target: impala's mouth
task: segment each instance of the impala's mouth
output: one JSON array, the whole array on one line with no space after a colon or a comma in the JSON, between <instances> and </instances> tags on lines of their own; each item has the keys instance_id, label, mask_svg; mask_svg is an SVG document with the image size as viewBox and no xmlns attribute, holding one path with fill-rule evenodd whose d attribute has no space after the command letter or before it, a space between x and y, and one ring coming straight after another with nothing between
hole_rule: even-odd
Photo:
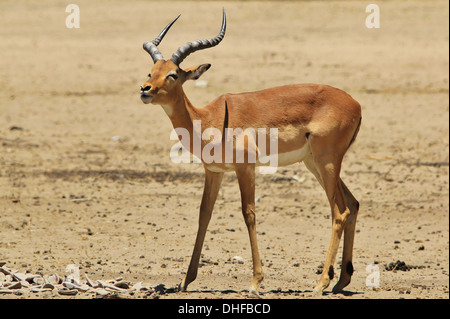
<instances>
[{"instance_id":1,"label":"impala's mouth","mask_svg":"<svg viewBox=\"0 0 450 319\"><path fill-rule=\"evenodd\" d=\"M141 100L146 104L147 104L151 103L153 96L148 94L148 92L146 91L141 91Z\"/></svg>"}]
</instances>

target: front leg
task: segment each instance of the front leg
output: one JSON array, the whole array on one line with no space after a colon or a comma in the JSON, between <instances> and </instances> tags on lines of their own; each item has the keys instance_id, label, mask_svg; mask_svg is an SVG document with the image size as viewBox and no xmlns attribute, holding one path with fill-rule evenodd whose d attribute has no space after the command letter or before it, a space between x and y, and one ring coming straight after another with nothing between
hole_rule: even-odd
<instances>
[{"instance_id":1,"label":"front leg","mask_svg":"<svg viewBox=\"0 0 450 319\"><path fill-rule=\"evenodd\" d=\"M255 164L237 164L235 169L239 184L241 195L242 207L242 211L249 235L251 247L253 266L253 278L251 288L251 292L257 294L260 284L264 278L257 242L255 219Z\"/></svg>"},{"instance_id":2,"label":"front leg","mask_svg":"<svg viewBox=\"0 0 450 319\"><path fill-rule=\"evenodd\" d=\"M194 248L188 270L186 275L179 287L180 291L186 291L188 285L196 279L200 257L207 229L212 213L213 209L220 187L223 176L223 173L218 173L212 172L205 168L205 181L203 194L200 209L199 222L197 235Z\"/></svg>"}]
</instances>

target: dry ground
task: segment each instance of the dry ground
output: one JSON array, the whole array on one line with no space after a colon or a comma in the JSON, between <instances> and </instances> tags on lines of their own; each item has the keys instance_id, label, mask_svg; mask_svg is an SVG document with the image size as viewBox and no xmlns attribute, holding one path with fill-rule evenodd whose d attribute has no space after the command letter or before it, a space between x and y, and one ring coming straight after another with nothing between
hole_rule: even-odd
<instances>
[{"instance_id":1,"label":"dry ground","mask_svg":"<svg viewBox=\"0 0 450 319\"><path fill-rule=\"evenodd\" d=\"M345 294L334 295L328 292L322 298L449 298L449 59L448 1L378 1L381 12L381 29L365 28L367 1L233 2L76 1L81 11L81 29L68 29L65 25L67 1L0 1L0 261L22 272L64 275L66 265L76 263L92 279L112 279L120 276L133 283L142 282L174 288L181 280L188 264L195 236L204 172L199 164L174 164L169 159L171 123L160 106L142 105L138 92L153 63L141 43L154 38L171 18L183 14L159 47L167 58L186 41L213 36L219 31L222 5L226 7L229 22L225 39L218 47L193 54L183 62L182 67L209 62L214 66L201 78L209 82L207 87L196 87L192 81L184 86L194 105L204 105L222 93L256 90L284 84L313 82L333 85L349 92L363 107L363 123L357 140L344 160L342 178L361 202L354 253L355 275ZM302 164L282 168L274 175L257 176L257 227L265 277L261 293L262 298L313 298L312 289L319 278L317 272L324 261L331 232L330 213L323 190ZM160 298L245 298L251 279L250 247L240 208L238 188L234 174L228 174L223 184L206 239L199 276L187 293L166 293ZM380 267L380 289L366 287L366 266L375 263ZM54 292L34 293L0 294L0 298L65 298ZM386 271L385 266L398 260L420 267L409 271ZM229 262L235 256L242 256L244 264ZM90 298L94 295L80 293L74 298ZM132 298L152 297L140 292Z\"/></svg>"}]
</instances>

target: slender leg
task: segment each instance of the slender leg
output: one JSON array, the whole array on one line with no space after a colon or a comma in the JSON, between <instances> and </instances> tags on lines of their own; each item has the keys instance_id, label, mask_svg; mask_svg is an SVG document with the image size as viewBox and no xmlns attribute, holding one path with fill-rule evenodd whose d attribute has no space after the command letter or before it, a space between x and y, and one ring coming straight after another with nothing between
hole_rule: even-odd
<instances>
[{"instance_id":1,"label":"slender leg","mask_svg":"<svg viewBox=\"0 0 450 319\"><path fill-rule=\"evenodd\" d=\"M348 209L345 205L345 201L342 192L342 188L334 182L331 177L328 181L325 173L324 180L325 186L331 209L332 219L332 234L330 243L320 280L314 290L318 294L322 294L323 290L327 288L334 275L334 265L341 237L347 220L350 213Z\"/></svg>"},{"instance_id":2,"label":"slender leg","mask_svg":"<svg viewBox=\"0 0 450 319\"><path fill-rule=\"evenodd\" d=\"M202 200L200 206L199 225L194 248L188 270L186 275L179 287L181 291L186 291L188 285L196 279L200 257L208 225L211 218L212 212L218 193L223 176L223 173L215 173L205 169L205 182Z\"/></svg>"},{"instance_id":3,"label":"slender leg","mask_svg":"<svg viewBox=\"0 0 450 319\"><path fill-rule=\"evenodd\" d=\"M325 191L331 208L332 222L332 230L331 239L321 277L314 290L318 294L322 294L323 290L327 288L334 275L334 265L341 237L348 218L350 214L344 195L344 191L339 176L341 165L343 155L339 156L337 151L327 147L327 141L316 137L311 137L309 141L311 152L311 157L305 160L306 167L316 176Z\"/></svg>"},{"instance_id":4,"label":"slender leg","mask_svg":"<svg viewBox=\"0 0 450 319\"><path fill-rule=\"evenodd\" d=\"M337 293L339 292L350 283L353 272L352 255L357 215L359 210L359 203L348 189L341 179L340 180L344 195L346 204L350 211L344 230L344 244L342 260L342 267L340 277L338 283L333 288L333 293ZM315 176L322 185L323 187L323 183L321 177L316 168L312 156L305 159L304 162L306 166Z\"/></svg>"},{"instance_id":5,"label":"slender leg","mask_svg":"<svg viewBox=\"0 0 450 319\"><path fill-rule=\"evenodd\" d=\"M340 277L338 283L334 286L333 290L334 294L339 292L350 283L353 272L352 255L353 249L353 245L355 233L356 221L359 208L359 204L352 194L345 185L342 180L340 180L344 194L347 205L350 210L350 214L346 223L344 230L344 243L342 261L342 267Z\"/></svg>"},{"instance_id":6,"label":"slender leg","mask_svg":"<svg viewBox=\"0 0 450 319\"><path fill-rule=\"evenodd\" d=\"M253 266L253 278L251 286L251 292L257 294L260 284L264 277L259 252L257 242L255 219L255 164L243 164L241 165L236 165L236 174L238 179L241 195L242 207L242 211L249 235L251 247Z\"/></svg>"}]
</instances>

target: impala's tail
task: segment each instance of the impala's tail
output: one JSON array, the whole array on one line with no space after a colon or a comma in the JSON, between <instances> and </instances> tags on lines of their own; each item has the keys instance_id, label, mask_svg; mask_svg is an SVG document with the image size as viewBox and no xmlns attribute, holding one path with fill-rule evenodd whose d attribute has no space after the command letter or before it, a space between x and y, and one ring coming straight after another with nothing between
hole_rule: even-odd
<instances>
[{"instance_id":1,"label":"impala's tail","mask_svg":"<svg viewBox=\"0 0 450 319\"><path fill-rule=\"evenodd\" d=\"M348 147L350 147L355 140L357 135L358 135L359 130L361 125L362 117L360 117L359 120L359 122L355 131L352 137Z\"/></svg>"}]
</instances>

